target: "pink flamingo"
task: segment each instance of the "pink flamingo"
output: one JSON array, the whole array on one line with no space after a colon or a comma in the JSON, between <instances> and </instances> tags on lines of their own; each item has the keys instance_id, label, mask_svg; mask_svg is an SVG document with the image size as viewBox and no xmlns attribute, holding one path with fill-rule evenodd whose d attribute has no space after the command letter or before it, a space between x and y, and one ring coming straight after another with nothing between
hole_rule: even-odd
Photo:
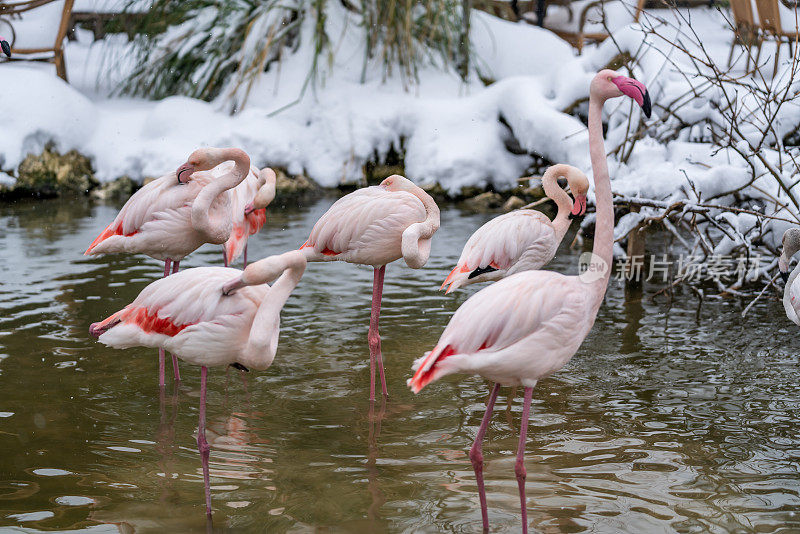
<instances>
[{"instance_id":1,"label":"pink flamingo","mask_svg":"<svg viewBox=\"0 0 800 534\"><path fill-rule=\"evenodd\" d=\"M240 255L244 254L244 266L247 267L247 245L248 237L258 232L266 222L266 208L276 196L276 174L271 168L265 168L260 171L253 169L243 181L231 191L232 203L233 226L230 238L223 244L223 256L225 267L234 262Z\"/></svg>"},{"instance_id":2,"label":"pink flamingo","mask_svg":"<svg viewBox=\"0 0 800 534\"><path fill-rule=\"evenodd\" d=\"M484 531L489 528L482 469L483 464L482 443L501 384L526 387L515 470L520 495L523 532L527 532L524 453L532 393L537 382L561 369L573 356L592 327L606 291L612 259L614 219L611 189L603 140L602 111L605 100L625 95L634 99L649 118L651 109L649 96L643 83L604 69L596 75L590 86L589 119L588 124L590 152L596 193L596 225L590 270L579 276L569 276L547 271L526 271L515 274L483 289L471 297L457 310L434 348L414 363L415 374L407 383L415 393L433 381L453 373L477 374L495 382L485 413L469 455L476 474Z\"/></svg>"},{"instance_id":3,"label":"pink flamingo","mask_svg":"<svg viewBox=\"0 0 800 534\"><path fill-rule=\"evenodd\" d=\"M529 209L516 210L490 220L473 233L467 242L457 263L442 285L442 289L449 285L446 294L460 287L474 283L499 280L517 272L539 269L551 261L569 227L573 217L583 215L586 208L586 196L589 186L586 174L571 165L559 164L549 167L542 178L545 194L557 204L558 212L553 222L540 211ZM557 184L557 177L565 177L575 198L574 206L570 196Z\"/></svg>"},{"instance_id":4,"label":"pink flamingo","mask_svg":"<svg viewBox=\"0 0 800 534\"><path fill-rule=\"evenodd\" d=\"M194 151L186 162L173 173L165 175L144 186L129 199L116 217L94 241L86 251L85 255L112 253L141 253L165 262L164 277L169 276L171 264L173 274L177 272L182 259L205 243L223 244L230 238L232 225L231 202L227 191L237 186L250 171L250 159L244 151L234 148L205 148ZM230 159L235 163L225 175L217 177L208 171ZM164 351L159 350L159 386L164 387ZM177 359L173 354L172 358L175 380L180 380Z\"/></svg>"},{"instance_id":5,"label":"pink flamingo","mask_svg":"<svg viewBox=\"0 0 800 534\"><path fill-rule=\"evenodd\" d=\"M291 251L255 262L242 271L223 267L196 267L152 282L125 308L102 321L90 325L90 333L102 343L113 348L157 347L179 355L182 360L201 367L201 379L199 421L197 441L202 463L207 515L211 515L209 476L209 447L205 434L205 410L208 366L231 365L243 370L265 370L273 363L279 337L280 312L305 271L306 259L300 251ZM271 287L267 284L275 279Z\"/></svg>"},{"instance_id":6,"label":"pink flamingo","mask_svg":"<svg viewBox=\"0 0 800 534\"><path fill-rule=\"evenodd\" d=\"M5 55L9 58L11 58L11 48L9 43L5 38L1 37L0 38L0 48Z\"/></svg>"},{"instance_id":7,"label":"pink flamingo","mask_svg":"<svg viewBox=\"0 0 800 534\"><path fill-rule=\"evenodd\" d=\"M386 264L401 258L413 269L422 268L429 258L432 237L440 225L440 211L433 198L409 180L401 176L394 175L387 178L378 186L362 188L339 199L331 207L315 224L308 239L301 247L308 261L341 261L372 266L374 270L372 303L368 342L370 350L370 400L375 400L375 364L378 363L383 395L388 397L378 327L385 269Z\"/></svg>"}]
</instances>

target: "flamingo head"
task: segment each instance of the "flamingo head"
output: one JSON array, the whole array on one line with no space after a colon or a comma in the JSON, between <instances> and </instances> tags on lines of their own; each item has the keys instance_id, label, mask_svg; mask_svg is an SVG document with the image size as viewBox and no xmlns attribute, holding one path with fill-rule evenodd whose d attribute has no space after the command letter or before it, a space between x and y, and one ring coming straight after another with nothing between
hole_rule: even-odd
<instances>
[{"instance_id":1,"label":"flamingo head","mask_svg":"<svg viewBox=\"0 0 800 534\"><path fill-rule=\"evenodd\" d=\"M411 180L399 175L393 175L388 177L381 182L380 186L390 191L410 191L417 187Z\"/></svg>"},{"instance_id":2,"label":"flamingo head","mask_svg":"<svg viewBox=\"0 0 800 534\"><path fill-rule=\"evenodd\" d=\"M609 69L604 69L597 74L593 80L590 89L591 93L601 98L606 99L622 96L627 96L633 99L641 108L646 117L651 117L652 107L648 89L640 82L632 78L620 75L614 71Z\"/></svg>"},{"instance_id":3,"label":"flamingo head","mask_svg":"<svg viewBox=\"0 0 800 534\"><path fill-rule=\"evenodd\" d=\"M224 284L222 288L222 292L224 296L228 296L233 294L239 289L247 285L243 280L242 276L239 276L234 279Z\"/></svg>"},{"instance_id":4,"label":"flamingo head","mask_svg":"<svg viewBox=\"0 0 800 534\"><path fill-rule=\"evenodd\" d=\"M788 280L789 272L789 264L792 258L800 249L800 228L790 228L784 232L782 240L782 252L778 264L780 273L784 281Z\"/></svg>"},{"instance_id":5,"label":"flamingo head","mask_svg":"<svg viewBox=\"0 0 800 534\"><path fill-rule=\"evenodd\" d=\"M578 169L573 167L566 177L572 194L574 199L573 207L570 213L570 218L581 216L585 214L587 206L587 194L589 187L589 183L588 179L584 173Z\"/></svg>"},{"instance_id":6,"label":"flamingo head","mask_svg":"<svg viewBox=\"0 0 800 534\"><path fill-rule=\"evenodd\" d=\"M209 149L198 149L193 152L184 164L179 167L176 171L178 182L182 184L188 183L191 178L192 174L198 171L205 171L213 169L216 165Z\"/></svg>"},{"instance_id":7,"label":"flamingo head","mask_svg":"<svg viewBox=\"0 0 800 534\"><path fill-rule=\"evenodd\" d=\"M5 38L1 37L0 38L0 48L5 55L9 58L11 58L11 48L9 43Z\"/></svg>"}]
</instances>

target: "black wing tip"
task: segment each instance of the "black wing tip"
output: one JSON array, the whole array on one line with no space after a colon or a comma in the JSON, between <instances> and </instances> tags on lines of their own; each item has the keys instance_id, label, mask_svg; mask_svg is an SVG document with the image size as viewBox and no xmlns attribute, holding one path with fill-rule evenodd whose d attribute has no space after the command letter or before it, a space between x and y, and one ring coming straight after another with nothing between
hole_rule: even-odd
<instances>
[{"instance_id":1,"label":"black wing tip","mask_svg":"<svg viewBox=\"0 0 800 534\"><path fill-rule=\"evenodd\" d=\"M499 270L491 266L486 266L488 267L481 267L477 268L473 271L472 271L468 277L468 279L472 279L483 274Z\"/></svg>"},{"instance_id":2,"label":"black wing tip","mask_svg":"<svg viewBox=\"0 0 800 534\"><path fill-rule=\"evenodd\" d=\"M643 98L643 102L641 107L646 117L649 118L651 117L652 109L651 99L650 98L649 91L645 91Z\"/></svg>"},{"instance_id":3,"label":"black wing tip","mask_svg":"<svg viewBox=\"0 0 800 534\"><path fill-rule=\"evenodd\" d=\"M9 58L11 58L11 49L10 45L7 41L3 40L0 40L0 49L1 47L3 53Z\"/></svg>"}]
</instances>

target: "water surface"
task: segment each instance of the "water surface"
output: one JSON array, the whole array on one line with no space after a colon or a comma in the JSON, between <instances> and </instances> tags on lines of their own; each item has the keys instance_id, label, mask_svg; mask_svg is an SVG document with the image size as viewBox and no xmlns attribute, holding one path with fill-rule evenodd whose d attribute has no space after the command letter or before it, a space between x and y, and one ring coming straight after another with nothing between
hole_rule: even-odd
<instances>
[{"instance_id":1,"label":"water surface","mask_svg":"<svg viewBox=\"0 0 800 534\"><path fill-rule=\"evenodd\" d=\"M537 532L771 532L800 530L800 401L796 332L775 299L763 299L742 321L743 300L707 298L702 304L691 292L678 291L674 300L650 298L661 286L648 286L640 295L613 281L593 331L569 365L535 389L526 458L529 520ZM223 531L313 532L479 532L481 523L475 481L467 453L481 419L490 385L478 377L448 377L413 396L405 386L413 360L432 347L455 309L479 286L446 296L437 289L456 260L468 235L493 215L470 214L446 206L427 267L414 271L397 262L387 268L381 326L390 400L370 408L367 336L372 270L342 263L312 264L283 311L279 352L271 369L242 378L237 370L211 369L208 418L215 530ZM202 476L195 438L200 370L183 363L183 384L159 396L154 349L108 350L87 335L88 325L123 307L164 269L156 260L128 256L82 257L82 253L120 207L72 199L8 204L0 208L0 530L120 532L179 532L205 529ZM509 400L504 388L484 446L488 503L493 532L519 532L519 505L513 467L519 424L521 394ZM305 207L271 208L266 228L249 242L251 260L297 247L333 199L323 199ZM182 262L181 268L221 264L220 247L206 246ZM574 274L579 251L564 246L550 268Z\"/></svg>"}]
</instances>

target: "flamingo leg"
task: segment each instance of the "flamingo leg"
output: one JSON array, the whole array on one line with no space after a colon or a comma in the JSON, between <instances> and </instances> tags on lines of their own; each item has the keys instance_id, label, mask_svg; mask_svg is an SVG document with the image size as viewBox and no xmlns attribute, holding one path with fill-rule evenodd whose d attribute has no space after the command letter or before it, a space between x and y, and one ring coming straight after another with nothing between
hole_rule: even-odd
<instances>
[{"instance_id":1,"label":"flamingo leg","mask_svg":"<svg viewBox=\"0 0 800 534\"><path fill-rule=\"evenodd\" d=\"M526 470L524 464L524 455L528 425L528 423L533 391L533 387L526 387L524 394L524 401L522 417L520 429L520 435L516 462L515 465L515 472L518 483L521 504L522 534L527 534L528 530L527 517L527 504L525 488L526 476Z\"/></svg>"},{"instance_id":2,"label":"flamingo leg","mask_svg":"<svg viewBox=\"0 0 800 534\"><path fill-rule=\"evenodd\" d=\"M163 348L159 348L159 387L164 389L165 385L165 352ZM166 258L165 263L163 278L169 276L172 261Z\"/></svg>"},{"instance_id":3,"label":"flamingo leg","mask_svg":"<svg viewBox=\"0 0 800 534\"><path fill-rule=\"evenodd\" d=\"M370 324L368 335L368 341L370 352L370 400L375 401L375 372L376 360L379 370L383 395L388 396L381 350L381 340L379 332L379 319L385 271L385 265L374 270L374 274L373 291Z\"/></svg>"},{"instance_id":4,"label":"flamingo leg","mask_svg":"<svg viewBox=\"0 0 800 534\"><path fill-rule=\"evenodd\" d=\"M245 243L243 254L243 260L244 264L243 268L246 268L247 266L247 243Z\"/></svg>"},{"instance_id":5,"label":"flamingo leg","mask_svg":"<svg viewBox=\"0 0 800 534\"><path fill-rule=\"evenodd\" d=\"M171 354L172 359L172 363L174 375L174 380L179 383L181 380L177 357L175 354ZM177 273L179 269L180 261L174 261L173 264L172 274Z\"/></svg>"},{"instance_id":6,"label":"flamingo leg","mask_svg":"<svg viewBox=\"0 0 800 534\"><path fill-rule=\"evenodd\" d=\"M198 448L201 456L204 484L206 507L206 513L209 518L212 514L211 507L209 465L210 448L206 439L205 430L205 419L206 397L207 378L208 368L202 365L201 370L201 386L200 397L199 420L197 440Z\"/></svg>"},{"instance_id":7,"label":"flamingo leg","mask_svg":"<svg viewBox=\"0 0 800 534\"><path fill-rule=\"evenodd\" d=\"M500 383L495 383L488 399L485 413L474 442L469 452L469 456L475 472L479 494L483 527L483 532L488 532L489 528L488 514L483 475L483 464L482 445L491 417L494 406L499 393L500 387Z\"/></svg>"},{"instance_id":8,"label":"flamingo leg","mask_svg":"<svg viewBox=\"0 0 800 534\"><path fill-rule=\"evenodd\" d=\"M224 251L223 249L223 253L224 267L228 267L229 266L228 259L225 249Z\"/></svg>"}]
</instances>

